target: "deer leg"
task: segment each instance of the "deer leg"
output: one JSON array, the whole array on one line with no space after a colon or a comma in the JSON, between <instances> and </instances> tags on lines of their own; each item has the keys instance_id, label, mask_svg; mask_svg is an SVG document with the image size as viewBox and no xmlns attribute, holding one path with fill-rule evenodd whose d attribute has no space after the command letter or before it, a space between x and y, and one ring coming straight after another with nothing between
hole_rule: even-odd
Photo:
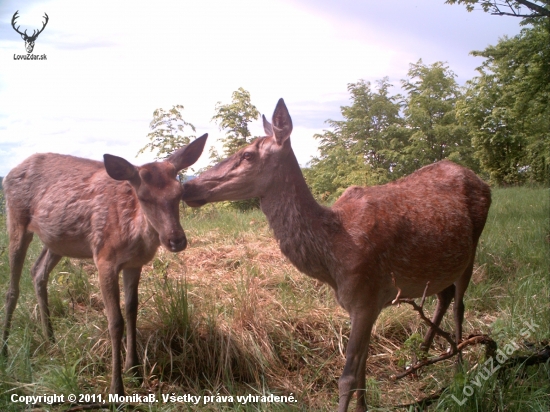
<instances>
[{"instance_id":1,"label":"deer leg","mask_svg":"<svg viewBox=\"0 0 550 412\"><path fill-rule=\"evenodd\" d=\"M455 340L458 345L462 339L462 326L464 318L465 307L463 298L470 281L473 271L473 265L474 261L473 257L470 263L460 278L455 283L456 288L455 291L453 310L455 325ZM459 350L458 357L458 362L462 363L462 355Z\"/></svg>"},{"instance_id":2,"label":"deer leg","mask_svg":"<svg viewBox=\"0 0 550 412\"><path fill-rule=\"evenodd\" d=\"M136 337L136 329L138 305L138 287L141 271L141 267L137 268L133 268L123 269L123 280L125 299L125 305L127 328L126 326L127 342L127 350L124 371L132 370L134 374L139 375L139 370L135 367L139 365L139 358L137 354Z\"/></svg>"},{"instance_id":3,"label":"deer leg","mask_svg":"<svg viewBox=\"0 0 550 412\"><path fill-rule=\"evenodd\" d=\"M455 285L453 284L437 294L438 301L437 305L432 321L433 325L439 326L443 317L449 306L455 294ZM423 351L427 352L431 345L435 335L435 329L432 327L430 327L424 338L423 342L420 347Z\"/></svg>"},{"instance_id":4,"label":"deer leg","mask_svg":"<svg viewBox=\"0 0 550 412\"><path fill-rule=\"evenodd\" d=\"M360 365L364 365L361 372L361 367L357 379L357 397L356 412L362 412L367 410L366 395L366 363L368 355L368 342L367 347L363 353L361 358L359 362ZM370 331L369 333L369 343L370 341Z\"/></svg>"},{"instance_id":5,"label":"deer leg","mask_svg":"<svg viewBox=\"0 0 550 412\"><path fill-rule=\"evenodd\" d=\"M47 288L49 275L50 273L60 260L62 256L52 253L47 247L43 247L40 255L31 270L35 291L40 310L41 320L43 332L48 339L53 343L55 341L54 336L53 329L50 318L50 314L48 304L48 295Z\"/></svg>"},{"instance_id":6,"label":"deer leg","mask_svg":"<svg viewBox=\"0 0 550 412\"><path fill-rule=\"evenodd\" d=\"M366 411L365 385L366 361L368 354L368 348L372 329L380 310L375 308L371 309L363 307L359 310L351 314L351 319L352 327L350 337L346 351L346 362L343 373L339 380L339 401L338 412L346 412L352 396L355 391L357 391L357 401L356 412L362 412Z\"/></svg>"},{"instance_id":7,"label":"deer leg","mask_svg":"<svg viewBox=\"0 0 550 412\"><path fill-rule=\"evenodd\" d=\"M12 223L16 221L16 216L11 216L8 220L9 240L10 283L6 294L5 315L2 348L2 356L7 357L8 353L7 342L13 314L19 297L19 285L25 258L30 243L33 237L33 232L27 232L25 226Z\"/></svg>"},{"instance_id":8,"label":"deer leg","mask_svg":"<svg viewBox=\"0 0 550 412\"><path fill-rule=\"evenodd\" d=\"M120 307L120 293L118 279L118 273L110 262L97 262L99 277L99 282L107 316L109 333L110 334L112 350L112 377L110 389L110 394L124 395L124 389L121 370L121 343L124 327L124 322Z\"/></svg>"}]
</instances>

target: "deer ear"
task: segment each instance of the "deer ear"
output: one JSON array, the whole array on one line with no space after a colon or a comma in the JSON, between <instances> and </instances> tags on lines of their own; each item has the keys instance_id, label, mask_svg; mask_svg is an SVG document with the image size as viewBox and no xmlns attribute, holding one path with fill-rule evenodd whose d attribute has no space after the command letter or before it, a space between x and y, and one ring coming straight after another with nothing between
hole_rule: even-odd
<instances>
[{"instance_id":1,"label":"deer ear","mask_svg":"<svg viewBox=\"0 0 550 412\"><path fill-rule=\"evenodd\" d=\"M262 115L264 131L266 134L266 136L273 136L273 129L271 123L266 119L265 115Z\"/></svg>"},{"instance_id":2,"label":"deer ear","mask_svg":"<svg viewBox=\"0 0 550 412\"><path fill-rule=\"evenodd\" d=\"M185 147L179 149L168 157L167 161L173 164L178 171L188 167L195 163L198 159L202 153L208 136L208 134L205 134L200 137L196 139Z\"/></svg>"},{"instance_id":3,"label":"deer ear","mask_svg":"<svg viewBox=\"0 0 550 412\"><path fill-rule=\"evenodd\" d=\"M287 108L285 104L283 99L281 97L278 102L273 115L272 121L273 127L273 131L277 142L280 146L289 138L293 128L292 121Z\"/></svg>"},{"instance_id":4,"label":"deer ear","mask_svg":"<svg viewBox=\"0 0 550 412\"><path fill-rule=\"evenodd\" d=\"M120 157L108 154L104 154L104 165L107 172L110 177L116 180L122 181L123 180L132 180L136 177L138 173L137 168L130 163L126 160Z\"/></svg>"}]
</instances>

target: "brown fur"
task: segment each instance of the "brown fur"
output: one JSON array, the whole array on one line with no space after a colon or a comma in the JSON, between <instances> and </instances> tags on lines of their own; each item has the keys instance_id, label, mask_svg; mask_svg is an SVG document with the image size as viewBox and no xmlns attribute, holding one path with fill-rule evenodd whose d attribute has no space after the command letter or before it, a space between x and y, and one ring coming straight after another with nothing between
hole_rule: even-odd
<instances>
[{"instance_id":1,"label":"brown fur","mask_svg":"<svg viewBox=\"0 0 550 412\"><path fill-rule=\"evenodd\" d=\"M340 304L351 314L352 329L346 352L346 364L339 382L339 412L346 411L352 394L358 391L357 411L366 411L365 392L365 366L372 327L382 308L390 304L401 289L401 297L421 297L428 281L428 295L437 294L439 302L432 322L439 324L453 297L457 340L461 339L464 309L463 297L471 276L477 243L485 224L490 204L490 188L471 171L449 161L443 161L425 167L409 176L384 186L348 188L330 209L316 203L308 188L290 144L292 124L287 108L281 98L274 112L272 125L264 119L264 128L268 136L260 139L184 185L184 199L190 206L199 206L207 202L258 197L282 251L299 270L332 286ZM429 348L435 332L429 329L422 346Z\"/></svg>"},{"instance_id":2,"label":"brown fur","mask_svg":"<svg viewBox=\"0 0 550 412\"><path fill-rule=\"evenodd\" d=\"M59 154L35 154L9 172L3 182L7 204L9 237L10 283L6 296L6 314L4 328L2 354L7 357L7 342L12 319L19 293L19 283L26 253L34 233L40 238L45 246L31 270L45 335L54 341L47 300L48 275L63 256L78 258L93 258L98 270L100 286L107 315L112 346L112 377L110 393L124 394L121 372L121 345L124 323L120 308L118 274L123 272L127 326L127 351L125 365L126 371L139 365L136 349L136 324L138 300L138 285L142 266L152 259L161 243L174 253L183 250L187 243L179 218L179 203L183 189L176 178L176 172L194 163L203 151L206 134L186 147L178 150L166 161L136 167L121 158L105 154L105 163Z\"/></svg>"}]
</instances>

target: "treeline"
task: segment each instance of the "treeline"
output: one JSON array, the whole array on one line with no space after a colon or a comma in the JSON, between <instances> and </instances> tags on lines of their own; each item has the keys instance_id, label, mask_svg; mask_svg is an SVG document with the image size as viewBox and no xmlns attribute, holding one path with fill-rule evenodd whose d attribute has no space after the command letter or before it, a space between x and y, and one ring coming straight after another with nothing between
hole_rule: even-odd
<instances>
[{"instance_id":1,"label":"treeline","mask_svg":"<svg viewBox=\"0 0 550 412\"><path fill-rule=\"evenodd\" d=\"M387 77L372 83L362 80L348 85L351 105L341 107L342 120L327 120L328 129L315 136L319 142L319 154L303 172L315 196L321 199L334 200L350 185L368 185L383 184L408 174L425 165L447 158L468 167L496 185L517 185L527 183L550 184L550 18L529 18L529 24L515 37L502 39L495 45L471 54L485 58L478 70L478 75L461 87L456 82L456 76L446 63L438 62L429 65L419 61L410 65L407 78L401 81L402 94L391 94L392 86ZM212 150L210 156L213 164L254 140L248 128L249 122L259 119L259 112L252 103L249 92L240 88L232 94L232 102L228 104L217 103L212 119L224 133L222 154ZM156 109L151 126L150 141L142 150L156 151L157 158L163 158L177 147L194 139L195 127L182 118L183 106L177 105L170 110ZM245 208L258 202L246 203Z\"/></svg>"},{"instance_id":2,"label":"treeline","mask_svg":"<svg viewBox=\"0 0 550 412\"><path fill-rule=\"evenodd\" d=\"M486 58L476 76L461 88L456 81L456 76L445 63L424 64L421 60L411 65L406 78L400 82L405 95L389 93L392 86L386 77L373 84L362 80L348 85L351 105L341 107L343 121L328 120L329 129L315 136L319 142L319 154L305 171L307 181L316 195L327 200L335 199L350 185L370 185L386 183L412 172L422 166L444 159L449 159L472 169L496 185L515 185L530 182L549 184L550 140L550 26L548 19L540 20L514 37L501 39L497 45L471 54Z\"/></svg>"},{"instance_id":3,"label":"treeline","mask_svg":"<svg viewBox=\"0 0 550 412\"><path fill-rule=\"evenodd\" d=\"M0 176L0 215L4 215L5 213L5 202L3 188L2 184L3 180L3 177Z\"/></svg>"}]
</instances>

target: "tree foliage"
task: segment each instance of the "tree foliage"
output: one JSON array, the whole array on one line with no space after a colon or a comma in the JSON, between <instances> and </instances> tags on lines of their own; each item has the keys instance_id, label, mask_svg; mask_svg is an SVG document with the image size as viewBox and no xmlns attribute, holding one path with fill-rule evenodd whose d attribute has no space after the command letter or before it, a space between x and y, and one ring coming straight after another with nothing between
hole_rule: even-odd
<instances>
[{"instance_id":1,"label":"tree foliage","mask_svg":"<svg viewBox=\"0 0 550 412\"><path fill-rule=\"evenodd\" d=\"M155 153L155 159L161 160L166 158L176 150L181 147L190 143L190 141L196 137L195 135L184 135L186 133L186 128L190 128L194 132L196 131L194 126L190 123L185 121L182 116L184 106L180 105L174 105L171 109L167 111L161 108L157 109L153 112L153 119L150 123L151 132L147 136L150 142L138 151L138 155L143 153L148 150Z\"/></svg>"},{"instance_id":2,"label":"tree foliage","mask_svg":"<svg viewBox=\"0 0 550 412\"><path fill-rule=\"evenodd\" d=\"M450 4L460 4L465 5L468 11L473 11L478 4L485 12L489 12L494 15L519 17L524 18L545 17L550 18L550 1L546 0L534 0L530 1L524 0L499 0L446 0L445 3Z\"/></svg>"},{"instance_id":3,"label":"tree foliage","mask_svg":"<svg viewBox=\"0 0 550 412\"><path fill-rule=\"evenodd\" d=\"M496 183L503 184L520 183L526 181L544 182L549 183L550 139L550 22L537 22L532 27L524 28L520 34L512 38L501 39L497 45L472 53L486 59L478 69L479 75L470 81L464 99L459 105L459 117L468 124L477 156L482 166Z\"/></svg>"},{"instance_id":4,"label":"tree foliage","mask_svg":"<svg viewBox=\"0 0 550 412\"><path fill-rule=\"evenodd\" d=\"M259 118L261 114L252 103L250 93L241 87L232 93L232 102L228 104L217 103L215 108L216 112L212 119L217 123L220 129L226 131L226 136L222 139L224 151L221 157L213 147L210 152L210 158L215 163L228 156L236 152L241 148L249 144L253 139L248 127L250 122ZM231 206L239 210L247 210L259 207L259 199L251 199L242 201L230 202Z\"/></svg>"},{"instance_id":5,"label":"tree foliage","mask_svg":"<svg viewBox=\"0 0 550 412\"><path fill-rule=\"evenodd\" d=\"M465 126L457 121L455 107L462 94L455 79L456 75L441 61L428 66L420 60L416 63L411 64L408 74L409 78L402 81L402 86L408 92L404 111L407 126L411 131L410 144L406 149L404 160L407 164L406 170L410 172L422 166L444 159L449 159L474 169L478 168L476 163L472 159L472 148L470 139Z\"/></svg>"},{"instance_id":6,"label":"tree foliage","mask_svg":"<svg viewBox=\"0 0 550 412\"><path fill-rule=\"evenodd\" d=\"M320 156L312 160L310 169L306 171L306 178L315 193L322 198L329 199L337 197L350 185L380 184L391 180L393 175L397 174L400 166L397 155L405 144L408 133L403 127L403 120L400 115L401 103L401 95L389 95L390 83L386 77L377 82L376 91L370 83L363 80L348 84L352 105L340 107L344 121L326 120L332 129L314 136L319 140Z\"/></svg>"},{"instance_id":7,"label":"tree foliage","mask_svg":"<svg viewBox=\"0 0 550 412\"><path fill-rule=\"evenodd\" d=\"M257 109L251 102L250 93L241 87L232 93L232 102L229 104L222 104L219 101L216 105L216 112L212 119L219 125L220 130L226 130L226 137L222 139L224 150L223 155L219 156L214 152L213 158L217 161L222 157L226 157L234 153L251 142L252 138L248 125L250 122L259 118L260 113Z\"/></svg>"},{"instance_id":8,"label":"tree foliage","mask_svg":"<svg viewBox=\"0 0 550 412\"><path fill-rule=\"evenodd\" d=\"M0 216L5 214L6 210L4 193L2 185L3 177L0 177Z\"/></svg>"},{"instance_id":9,"label":"tree foliage","mask_svg":"<svg viewBox=\"0 0 550 412\"><path fill-rule=\"evenodd\" d=\"M405 95L389 93L392 86L387 77L372 83L364 80L348 84L351 105L341 107L342 120L327 120L328 128L315 136L319 142L319 154L304 172L307 181L316 196L325 200L335 200L348 186L382 184L406 175L423 166L444 159L450 159L488 177L496 184L518 184L526 182L550 183L550 18L531 18L518 36L501 39L498 44L471 54L484 58L477 75L461 88L456 81L456 76L446 63L440 62L427 65L420 60L410 65L406 78L400 82ZM234 153L253 140L247 124L259 118L259 111L252 105L249 92L240 88L232 94L232 101L228 104L217 103L213 119L224 132L222 157L215 152L211 156L215 162ZM156 110L149 135L150 143L140 150L157 150L157 158L164 158L178 147L189 142L191 136L184 136L184 128L196 129L181 117L182 106L174 106L170 111ZM257 200L231 203L233 207L246 210L259 204ZM447 1L471 6L479 2L490 11L489 2L469 1Z\"/></svg>"},{"instance_id":10,"label":"tree foliage","mask_svg":"<svg viewBox=\"0 0 550 412\"><path fill-rule=\"evenodd\" d=\"M343 121L327 120L331 128L315 136L319 141L319 157L312 160L310 169L306 171L306 178L314 193L322 199L334 200L349 186L382 184L410 173L422 166L447 158L477 170L478 164L472 155L473 150L467 127L456 118L456 104L461 95L454 73L442 61L427 66L420 61L410 66L407 79L402 81L403 89L407 92L406 96L391 95L389 91L392 86L387 78L378 81L374 89L370 83L363 80L348 85L352 105L341 107Z\"/></svg>"}]
</instances>

